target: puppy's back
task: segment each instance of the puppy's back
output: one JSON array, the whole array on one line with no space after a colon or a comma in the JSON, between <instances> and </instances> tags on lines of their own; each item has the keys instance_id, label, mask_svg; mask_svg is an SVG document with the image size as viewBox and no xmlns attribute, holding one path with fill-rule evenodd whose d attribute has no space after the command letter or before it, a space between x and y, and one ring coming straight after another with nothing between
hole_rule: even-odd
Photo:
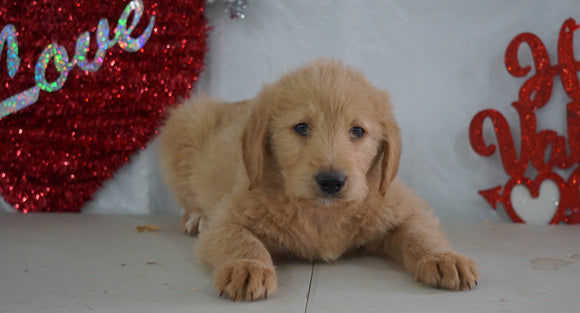
<instances>
[{"instance_id":1,"label":"puppy's back","mask_svg":"<svg viewBox=\"0 0 580 313\"><path fill-rule=\"evenodd\" d=\"M240 137L248 114L250 104L246 102L231 104L216 101L206 96L197 96L185 102L182 106L171 111L165 124L160 133L160 166L165 175L166 182L177 198L180 204L187 210L192 210L204 216L211 215L211 211L223 195L230 192L240 163L241 151Z\"/></svg>"}]
</instances>

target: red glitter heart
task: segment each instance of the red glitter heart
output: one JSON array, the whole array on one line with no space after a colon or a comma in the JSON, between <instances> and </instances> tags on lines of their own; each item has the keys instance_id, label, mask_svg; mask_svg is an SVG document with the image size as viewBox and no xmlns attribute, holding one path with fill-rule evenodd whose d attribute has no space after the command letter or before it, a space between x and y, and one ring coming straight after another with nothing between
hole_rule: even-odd
<instances>
[{"instance_id":1,"label":"red glitter heart","mask_svg":"<svg viewBox=\"0 0 580 313\"><path fill-rule=\"evenodd\" d=\"M566 191L561 189L564 184L563 179L558 175L551 173L539 174L533 181L527 178L517 179L511 179L506 185L502 202L503 202L506 212L513 222L522 223L526 221L517 214L512 203L511 196L513 188L517 185L522 185L527 188L533 198L537 198L539 195L541 185L543 181L548 180L554 181L558 187L560 196ZM554 224L564 218L567 204L565 199L561 198L558 202L558 206L550 222L550 223Z\"/></svg>"},{"instance_id":2,"label":"red glitter heart","mask_svg":"<svg viewBox=\"0 0 580 313\"><path fill-rule=\"evenodd\" d=\"M0 192L6 201L22 212L78 212L82 206L102 184L139 149L143 149L157 130L164 115L166 105L174 104L178 98L184 98L188 96L203 67L208 29L204 13L205 0L175 0L171 1L151 0L133 1L125 0L70 1L48 0L0 0L0 29L11 24L16 31L20 63L16 72L10 70L13 58L7 53L10 43L6 41L0 55L0 102L39 85L35 73L41 54L52 43L63 46L72 62L79 36L87 30L91 36L87 58L90 62L98 54L97 35L99 22L105 19L110 26L110 43L114 41L120 18L130 5L141 4L142 14L139 18L134 9L127 19L127 25L137 21L136 27L124 33L135 39L145 33L149 24L154 23L149 39L132 53L121 39L105 51L100 68L93 71L84 70L79 66L72 66L65 76L56 59L49 61L44 76L48 84L66 76L63 86L54 90L40 90L38 99L32 105L0 118Z\"/></svg>"}]
</instances>

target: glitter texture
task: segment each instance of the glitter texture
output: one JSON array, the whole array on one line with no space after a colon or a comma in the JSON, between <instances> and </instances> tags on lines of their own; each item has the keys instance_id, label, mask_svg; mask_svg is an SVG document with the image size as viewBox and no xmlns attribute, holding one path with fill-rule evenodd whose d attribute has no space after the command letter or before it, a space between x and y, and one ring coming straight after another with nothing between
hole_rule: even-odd
<instances>
[{"instance_id":1,"label":"glitter texture","mask_svg":"<svg viewBox=\"0 0 580 313\"><path fill-rule=\"evenodd\" d=\"M472 120L469 131L471 146L480 156L492 156L496 151L496 144L486 144L483 135L483 124L486 119L491 120L496 137L504 170L511 177L504 187L498 186L479 192L493 208L497 208L497 203L502 203L513 222L524 222L515 211L511 202L511 191L517 185L524 185L530 192L533 197L538 197L540 183L548 179L553 181L559 186L560 200L554 203L558 207L550 223L555 224L562 223L575 224L580 223L580 195L579 190L580 166L580 83L577 74L580 69L580 63L574 59L573 36L575 31L580 28L572 18L563 23L558 39L558 64L552 65L546 47L536 35L529 33L523 33L515 37L506 48L505 63L507 71L514 77L524 77L532 71L532 66L521 66L518 59L518 51L523 43L527 44L532 54L535 72L522 84L517 101L511 104L519 114L521 129L521 149L518 156L509 125L505 117L497 111L490 109L479 112ZM553 91L553 79L559 75L565 91L571 100L567 105L567 125L568 139L552 130L537 130L537 122L535 111L548 103ZM573 170L567 181L554 171L554 167ZM538 174L533 180L524 176L530 163ZM549 146L549 160L544 160Z\"/></svg>"},{"instance_id":2,"label":"glitter texture","mask_svg":"<svg viewBox=\"0 0 580 313\"><path fill-rule=\"evenodd\" d=\"M240 20L246 18L246 11L250 0L221 0L224 8L224 12L232 19ZM217 0L207 0L208 5L214 4Z\"/></svg>"},{"instance_id":3,"label":"glitter texture","mask_svg":"<svg viewBox=\"0 0 580 313\"><path fill-rule=\"evenodd\" d=\"M6 60L7 64L8 74L10 77L14 77L19 67L20 62L18 47L17 34L15 26L11 24L3 26L1 33L0 34L0 56L3 51L6 43L7 47Z\"/></svg>"},{"instance_id":4,"label":"glitter texture","mask_svg":"<svg viewBox=\"0 0 580 313\"><path fill-rule=\"evenodd\" d=\"M229 15L231 19L244 19L248 3L248 0L225 0L224 2L225 10L224 8L225 13Z\"/></svg>"},{"instance_id":5,"label":"glitter texture","mask_svg":"<svg viewBox=\"0 0 580 313\"><path fill-rule=\"evenodd\" d=\"M137 51L142 48L151 35L155 21L155 17L152 16L148 25L142 35L137 38L132 38L131 36L143 14L144 8L142 1L132 1L125 9L119 19L115 33L119 34L118 41L119 46L126 51L133 52ZM130 27L127 28L128 20L132 12L134 15Z\"/></svg>"},{"instance_id":6,"label":"glitter texture","mask_svg":"<svg viewBox=\"0 0 580 313\"><path fill-rule=\"evenodd\" d=\"M47 46L40 56L35 67L35 77L36 85L42 90L49 92L53 92L61 89L66 81L69 72L71 68L71 64L69 62L69 58L65 48L62 46L52 43ZM51 61L59 73L59 77L53 82L48 82L46 78L46 70Z\"/></svg>"},{"instance_id":7,"label":"glitter texture","mask_svg":"<svg viewBox=\"0 0 580 313\"><path fill-rule=\"evenodd\" d=\"M205 1L180 0L172 1L146 0L133 1L125 0L68 1L50 0L0 0L0 37L3 48L0 60L0 108L5 114L0 119L0 192L6 201L22 212L78 212L82 206L102 184L139 149L143 149L155 134L165 114L166 106L187 97L203 68L203 59L207 49L206 37L209 30L204 13Z\"/></svg>"}]
</instances>

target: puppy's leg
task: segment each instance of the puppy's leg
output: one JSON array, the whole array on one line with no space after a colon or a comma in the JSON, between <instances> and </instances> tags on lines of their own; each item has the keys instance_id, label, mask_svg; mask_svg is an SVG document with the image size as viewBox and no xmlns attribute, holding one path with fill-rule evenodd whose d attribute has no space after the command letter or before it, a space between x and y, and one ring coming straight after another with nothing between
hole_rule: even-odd
<instances>
[{"instance_id":1,"label":"puppy's leg","mask_svg":"<svg viewBox=\"0 0 580 313\"><path fill-rule=\"evenodd\" d=\"M430 285L454 290L465 289L470 289L477 284L478 274L475 264L473 260L453 250L440 231L438 219L430 212L421 210L414 213L398 227L387 234L383 243L383 248L386 255L402 264L414 274L416 280Z\"/></svg>"},{"instance_id":2,"label":"puppy's leg","mask_svg":"<svg viewBox=\"0 0 580 313\"><path fill-rule=\"evenodd\" d=\"M215 281L214 286L220 293L220 297L224 293L235 301L240 299L251 300L266 298L275 292L277 287L277 279L271 256L261 241L257 238L246 228L232 221L214 220L200 235L199 246L201 259L214 268Z\"/></svg>"}]
</instances>

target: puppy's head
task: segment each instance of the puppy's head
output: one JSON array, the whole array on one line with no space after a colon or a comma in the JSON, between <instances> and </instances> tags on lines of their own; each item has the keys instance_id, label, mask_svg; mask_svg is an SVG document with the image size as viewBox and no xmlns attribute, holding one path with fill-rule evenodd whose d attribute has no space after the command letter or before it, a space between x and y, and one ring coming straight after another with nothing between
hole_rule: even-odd
<instances>
[{"instance_id":1,"label":"puppy's head","mask_svg":"<svg viewBox=\"0 0 580 313\"><path fill-rule=\"evenodd\" d=\"M284 191L289 197L328 203L339 201L359 201L365 198L369 192L378 192L383 196L397 173L401 148L399 129L393 116L388 94L372 86L359 72L334 61L319 61L289 73L273 84L265 86L257 97L247 125L242 135L243 161L250 180L250 189L258 187L264 179L266 163L269 162L283 180Z\"/></svg>"}]
</instances>

